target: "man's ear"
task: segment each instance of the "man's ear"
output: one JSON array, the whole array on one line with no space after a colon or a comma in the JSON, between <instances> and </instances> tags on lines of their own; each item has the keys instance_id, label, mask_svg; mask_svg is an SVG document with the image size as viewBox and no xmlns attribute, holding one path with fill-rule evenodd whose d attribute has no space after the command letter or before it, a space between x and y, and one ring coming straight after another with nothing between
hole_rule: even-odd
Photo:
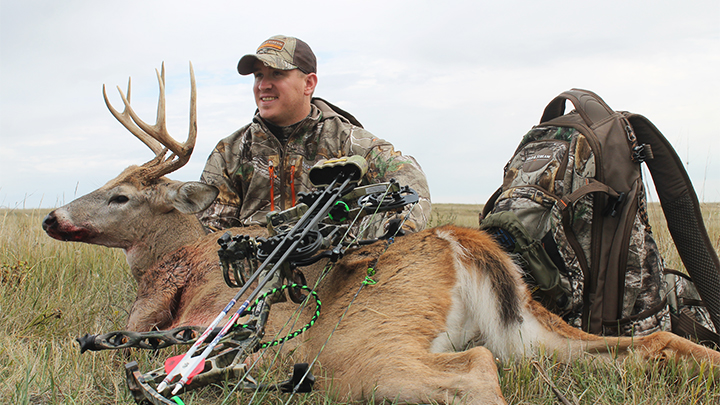
<instances>
[{"instance_id":1,"label":"man's ear","mask_svg":"<svg viewBox=\"0 0 720 405\"><path fill-rule=\"evenodd\" d=\"M318 78L316 74L314 73L310 73L306 75L305 79L306 83L304 93L307 96L311 96L314 92L318 82Z\"/></svg>"}]
</instances>

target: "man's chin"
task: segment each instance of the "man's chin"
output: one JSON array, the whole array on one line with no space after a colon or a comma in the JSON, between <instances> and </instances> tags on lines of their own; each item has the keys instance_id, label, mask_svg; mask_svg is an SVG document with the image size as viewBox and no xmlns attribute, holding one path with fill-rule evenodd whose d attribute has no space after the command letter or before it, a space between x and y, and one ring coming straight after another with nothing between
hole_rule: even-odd
<instances>
[{"instance_id":1,"label":"man's chin","mask_svg":"<svg viewBox=\"0 0 720 405\"><path fill-rule=\"evenodd\" d=\"M259 113L261 117L265 121L275 125L279 125L275 122L277 122L277 114L274 113L273 109L265 107L259 107Z\"/></svg>"}]
</instances>

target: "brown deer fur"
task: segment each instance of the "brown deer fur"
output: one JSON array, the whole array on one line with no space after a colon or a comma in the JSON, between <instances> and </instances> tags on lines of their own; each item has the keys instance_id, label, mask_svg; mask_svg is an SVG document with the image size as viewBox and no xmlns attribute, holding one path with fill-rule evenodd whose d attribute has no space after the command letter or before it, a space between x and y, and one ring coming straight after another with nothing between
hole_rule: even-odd
<instances>
[{"instance_id":1,"label":"brown deer fur","mask_svg":"<svg viewBox=\"0 0 720 405\"><path fill-rule=\"evenodd\" d=\"M310 360L316 355L360 287L368 266L375 262L377 284L363 287L319 358L339 395L356 398L395 399L410 402L449 402L459 399L469 404L503 403L494 360L536 355L540 349L555 351L561 360L571 360L589 352L610 359L627 354L631 347L647 358L685 357L720 365L720 354L667 332L631 339L592 336L573 328L532 300L520 276L520 270L489 236L477 230L445 226L398 238L385 252L385 241L350 251L334 267L317 289L324 306L318 323L295 340L300 347L295 356ZM207 325L237 292L224 284L217 256L219 234L204 235L194 215L177 212L174 196L189 186L163 179L147 187L127 182L110 184L49 214L43 223L49 235L58 239L94 243L145 253L127 255L138 284L138 295L128 318L129 330L167 329L187 325ZM295 304L274 304L268 326L268 337L286 321ZM107 203L122 192L131 208ZM263 234L261 229L235 228L233 234ZM310 285L317 279L320 266L305 271ZM199 199L210 198L201 190ZM183 198L197 197L188 191ZM109 225L101 223L115 216ZM194 189L205 190L197 182ZM197 201L189 206L202 206Z\"/></svg>"}]
</instances>

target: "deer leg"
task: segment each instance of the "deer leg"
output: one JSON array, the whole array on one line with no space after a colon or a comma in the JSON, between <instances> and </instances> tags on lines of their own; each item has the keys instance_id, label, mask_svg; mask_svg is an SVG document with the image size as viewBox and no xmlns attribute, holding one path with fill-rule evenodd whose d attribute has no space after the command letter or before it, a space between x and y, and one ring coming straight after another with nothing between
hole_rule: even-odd
<instances>
[{"instance_id":1,"label":"deer leg","mask_svg":"<svg viewBox=\"0 0 720 405\"><path fill-rule=\"evenodd\" d=\"M657 332L646 336L634 338L607 338L607 347L617 347L617 349L622 351L633 350L639 353L643 357L647 359L663 361L672 358L682 358L699 362L707 362L716 366L720 366L720 352L692 342L684 338L668 332ZM586 350L592 352L594 348L592 346L596 345L600 342L595 342L594 345L590 345Z\"/></svg>"},{"instance_id":2,"label":"deer leg","mask_svg":"<svg viewBox=\"0 0 720 405\"><path fill-rule=\"evenodd\" d=\"M610 361L627 357L630 353L634 353L644 359L654 361L665 361L669 359L682 359L692 361L697 363L706 362L720 368L720 352L695 343L669 332L657 332L643 337L604 337L589 335L579 332L576 337L568 338L560 335L545 341L546 347L559 353L559 358L564 361L571 361L580 357L585 353L605 359Z\"/></svg>"},{"instance_id":3,"label":"deer leg","mask_svg":"<svg viewBox=\"0 0 720 405\"><path fill-rule=\"evenodd\" d=\"M540 339L546 347L557 352L563 361L571 361L585 353L596 355L609 360L626 356L632 350L647 359L665 360L669 358L682 358L698 362L705 361L720 367L720 352L704 347L672 333L666 332L657 332L643 337L604 337L588 334L572 327L534 301L529 301L527 307L533 317L550 333Z\"/></svg>"},{"instance_id":4,"label":"deer leg","mask_svg":"<svg viewBox=\"0 0 720 405\"><path fill-rule=\"evenodd\" d=\"M128 330L135 331L145 331L170 328L177 313L178 298L181 292L182 282L175 277L169 276L162 277L158 274L148 278L138 286L138 294L129 314L127 325Z\"/></svg>"},{"instance_id":5,"label":"deer leg","mask_svg":"<svg viewBox=\"0 0 720 405\"><path fill-rule=\"evenodd\" d=\"M374 398L383 398L403 403L473 404L506 404L500 389L496 365L492 353L484 347L476 347L462 352L444 353L428 353L414 363L396 364L382 368L382 379L378 379L374 392Z\"/></svg>"},{"instance_id":6,"label":"deer leg","mask_svg":"<svg viewBox=\"0 0 720 405\"><path fill-rule=\"evenodd\" d=\"M140 332L154 330L160 330L168 328L173 318L173 314L172 310L174 297L169 295L164 295L151 299L145 299L138 297L132 307L128 318L127 325L128 330Z\"/></svg>"}]
</instances>

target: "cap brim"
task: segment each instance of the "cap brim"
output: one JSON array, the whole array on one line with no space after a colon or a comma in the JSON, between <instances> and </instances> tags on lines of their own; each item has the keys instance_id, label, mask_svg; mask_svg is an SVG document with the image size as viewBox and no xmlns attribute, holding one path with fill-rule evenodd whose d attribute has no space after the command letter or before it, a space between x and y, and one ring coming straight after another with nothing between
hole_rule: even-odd
<instances>
[{"instance_id":1,"label":"cap brim","mask_svg":"<svg viewBox=\"0 0 720 405\"><path fill-rule=\"evenodd\" d=\"M259 60L271 68L282 70L288 70L297 69L297 66L295 66L286 61L282 57L266 54L249 54L242 57L239 62L237 68L240 75L248 75L254 73L256 69L255 66L255 62Z\"/></svg>"}]
</instances>

